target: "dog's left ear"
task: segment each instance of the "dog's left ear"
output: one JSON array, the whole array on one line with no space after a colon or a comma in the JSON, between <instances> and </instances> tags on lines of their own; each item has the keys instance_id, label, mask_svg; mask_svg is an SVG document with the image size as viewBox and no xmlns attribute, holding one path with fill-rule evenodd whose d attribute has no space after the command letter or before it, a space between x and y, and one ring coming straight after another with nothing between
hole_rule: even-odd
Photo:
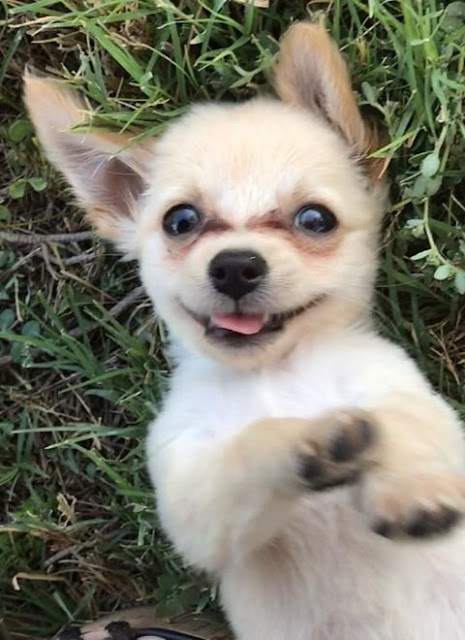
<instances>
[{"instance_id":1,"label":"dog's left ear","mask_svg":"<svg viewBox=\"0 0 465 640\"><path fill-rule=\"evenodd\" d=\"M91 130L77 133L72 128L83 123L89 107L77 94L64 87L63 83L26 74L24 80L26 105L39 137L49 158L64 175L97 231L103 237L113 241L125 252L132 254L140 199L147 185L153 156L153 140L132 144L132 136L127 134L104 133Z\"/></svg>"},{"instance_id":2,"label":"dog's left ear","mask_svg":"<svg viewBox=\"0 0 465 640\"><path fill-rule=\"evenodd\" d=\"M380 160L368 160L367 156L382 146L378 132L362 118L352 88L347 66L336 46L323 27L310 23L302 22L294 25L288 30L282 41L274 76L274 85L278 94L283 101L309 110L325 119L346 141L357 158L362 161L373 180L380 176Z\"/></svg>"}]
</instances>

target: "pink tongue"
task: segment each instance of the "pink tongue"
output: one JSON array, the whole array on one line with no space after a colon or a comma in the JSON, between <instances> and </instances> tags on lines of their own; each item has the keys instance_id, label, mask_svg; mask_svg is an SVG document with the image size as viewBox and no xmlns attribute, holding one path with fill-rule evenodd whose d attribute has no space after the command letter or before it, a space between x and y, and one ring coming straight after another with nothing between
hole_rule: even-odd
<instances>
[{"instance_id":1,"label":"pink tongue","mask_svg":"<svg viewBox=\"0 0 465 640\"><path fill-rule=\"evenodd\" d=\"M258 333L264 326L264 314L250 315L228 314L214 314L212 318L214 324L218 327L222 328L246 335L252 335Z\"/></svg>"}]
</instances>

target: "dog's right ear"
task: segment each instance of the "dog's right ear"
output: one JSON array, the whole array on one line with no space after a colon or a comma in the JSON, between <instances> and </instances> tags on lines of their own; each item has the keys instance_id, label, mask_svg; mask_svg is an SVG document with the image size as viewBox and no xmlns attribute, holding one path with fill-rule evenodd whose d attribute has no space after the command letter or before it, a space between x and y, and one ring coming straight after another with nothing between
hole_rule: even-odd
<instances>
[{"instance_id":1,"label":"dog's right ear","mask_svg":"<svg viewBox=\"0 0 465 640\"><path fill-rule=\"evenodd\" d=\"M64 175L73 189L81 205L86 209L88 217L100 235L115 242L123 251L131 253L133 249L139 202L148 182L153 154L153 140L132 144L132 135L97 132L90 130L78 133L72 131L73 127L83 123L85 112L89 113L89 107L73 92L63 87L60 82L27 74L24 79L26 105L39 137L49 158Z\"/></svg>"},{"instance_id":2,"label":"dog's right ear","mask_svg":"<svg viewBox=\"0 0 465 640\"><path fill-rule=\"evenodd\" d=\"M310 111L325 120L347 143L355 159L360 160L371 177L376 180L380 177L380 167L384 161L366 158L373 152L382 146L381 135L363 119L358 107L352 87L347 66L340 52L324 28L313 23L301 22L290 27L282 39L274 76L274 86L281 99L286 102Z\"/></svg>"}]
</instances>

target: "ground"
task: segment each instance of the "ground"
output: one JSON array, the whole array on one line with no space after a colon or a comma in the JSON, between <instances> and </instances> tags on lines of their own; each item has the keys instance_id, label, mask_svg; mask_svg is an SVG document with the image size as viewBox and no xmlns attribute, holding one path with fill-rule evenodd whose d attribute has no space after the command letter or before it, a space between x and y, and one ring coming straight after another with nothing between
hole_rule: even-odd
<instances>
[{"instance_id":1,"label":"ground","mask_svg":"<svg viewBox=\"0 0 465 640\"><path fill-rule=\"evenodd\" d=\"M140 288L134 263L122 262L111 247L94 238L61 180L42 156L21 103L21 76L26 63L47 74L66 78L98 108L93 126L136 129L141 126L155 134L195 99L241 99L268 90L267 75L282 32L292 20L311 16L324 21L347 56L361 105L385 125L389 140L381 152L392 181L392 206L386 217L376 312L383 333L407 348L438 390L465 416L465 249L464 126L465 2L353 0L312 1L262 0L249 5L233 0L144 0L125 2L118 0L5 0L2 5L0 52L0 364L2 407L0 432L0 611L4 612L4 637L48 636L66 621L87 619L125 605L151 604L168 613L217 607L214 589L185 570L157 526L153 498L144 465L143 440L147 422L157 412L169 369L163 355L164 334Z\"/></svg>"}]
</instances>

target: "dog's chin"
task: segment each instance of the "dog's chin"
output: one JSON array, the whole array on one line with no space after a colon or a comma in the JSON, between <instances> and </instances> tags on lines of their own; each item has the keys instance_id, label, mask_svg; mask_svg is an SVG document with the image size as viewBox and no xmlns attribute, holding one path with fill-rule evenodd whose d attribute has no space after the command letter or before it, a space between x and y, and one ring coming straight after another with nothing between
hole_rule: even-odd
<instances>
[{"instance_id":1,"label":"dog's chin","mask_svg":"<svg viewBox=\"0 0 465 640\"><path fill-rule=\"evenodd\" d=\"M217 323L215 315L209 316L199 314L182 305L185 312L194 321L203 328L205 339L213 346L217 348L234 349L250 349L264 347L275 341L280 337L291 322L322 302L325 296L321 295L311 300L307 303L291 310L270 314L249 314L242 312L227 316L229 326L224 326L224 323ZM243 327L243 330L234 330L234 326ZM260 321L256 319L262 317ZM253 330L249 326L252 324Z\"/></svg>"}]
</instances>

